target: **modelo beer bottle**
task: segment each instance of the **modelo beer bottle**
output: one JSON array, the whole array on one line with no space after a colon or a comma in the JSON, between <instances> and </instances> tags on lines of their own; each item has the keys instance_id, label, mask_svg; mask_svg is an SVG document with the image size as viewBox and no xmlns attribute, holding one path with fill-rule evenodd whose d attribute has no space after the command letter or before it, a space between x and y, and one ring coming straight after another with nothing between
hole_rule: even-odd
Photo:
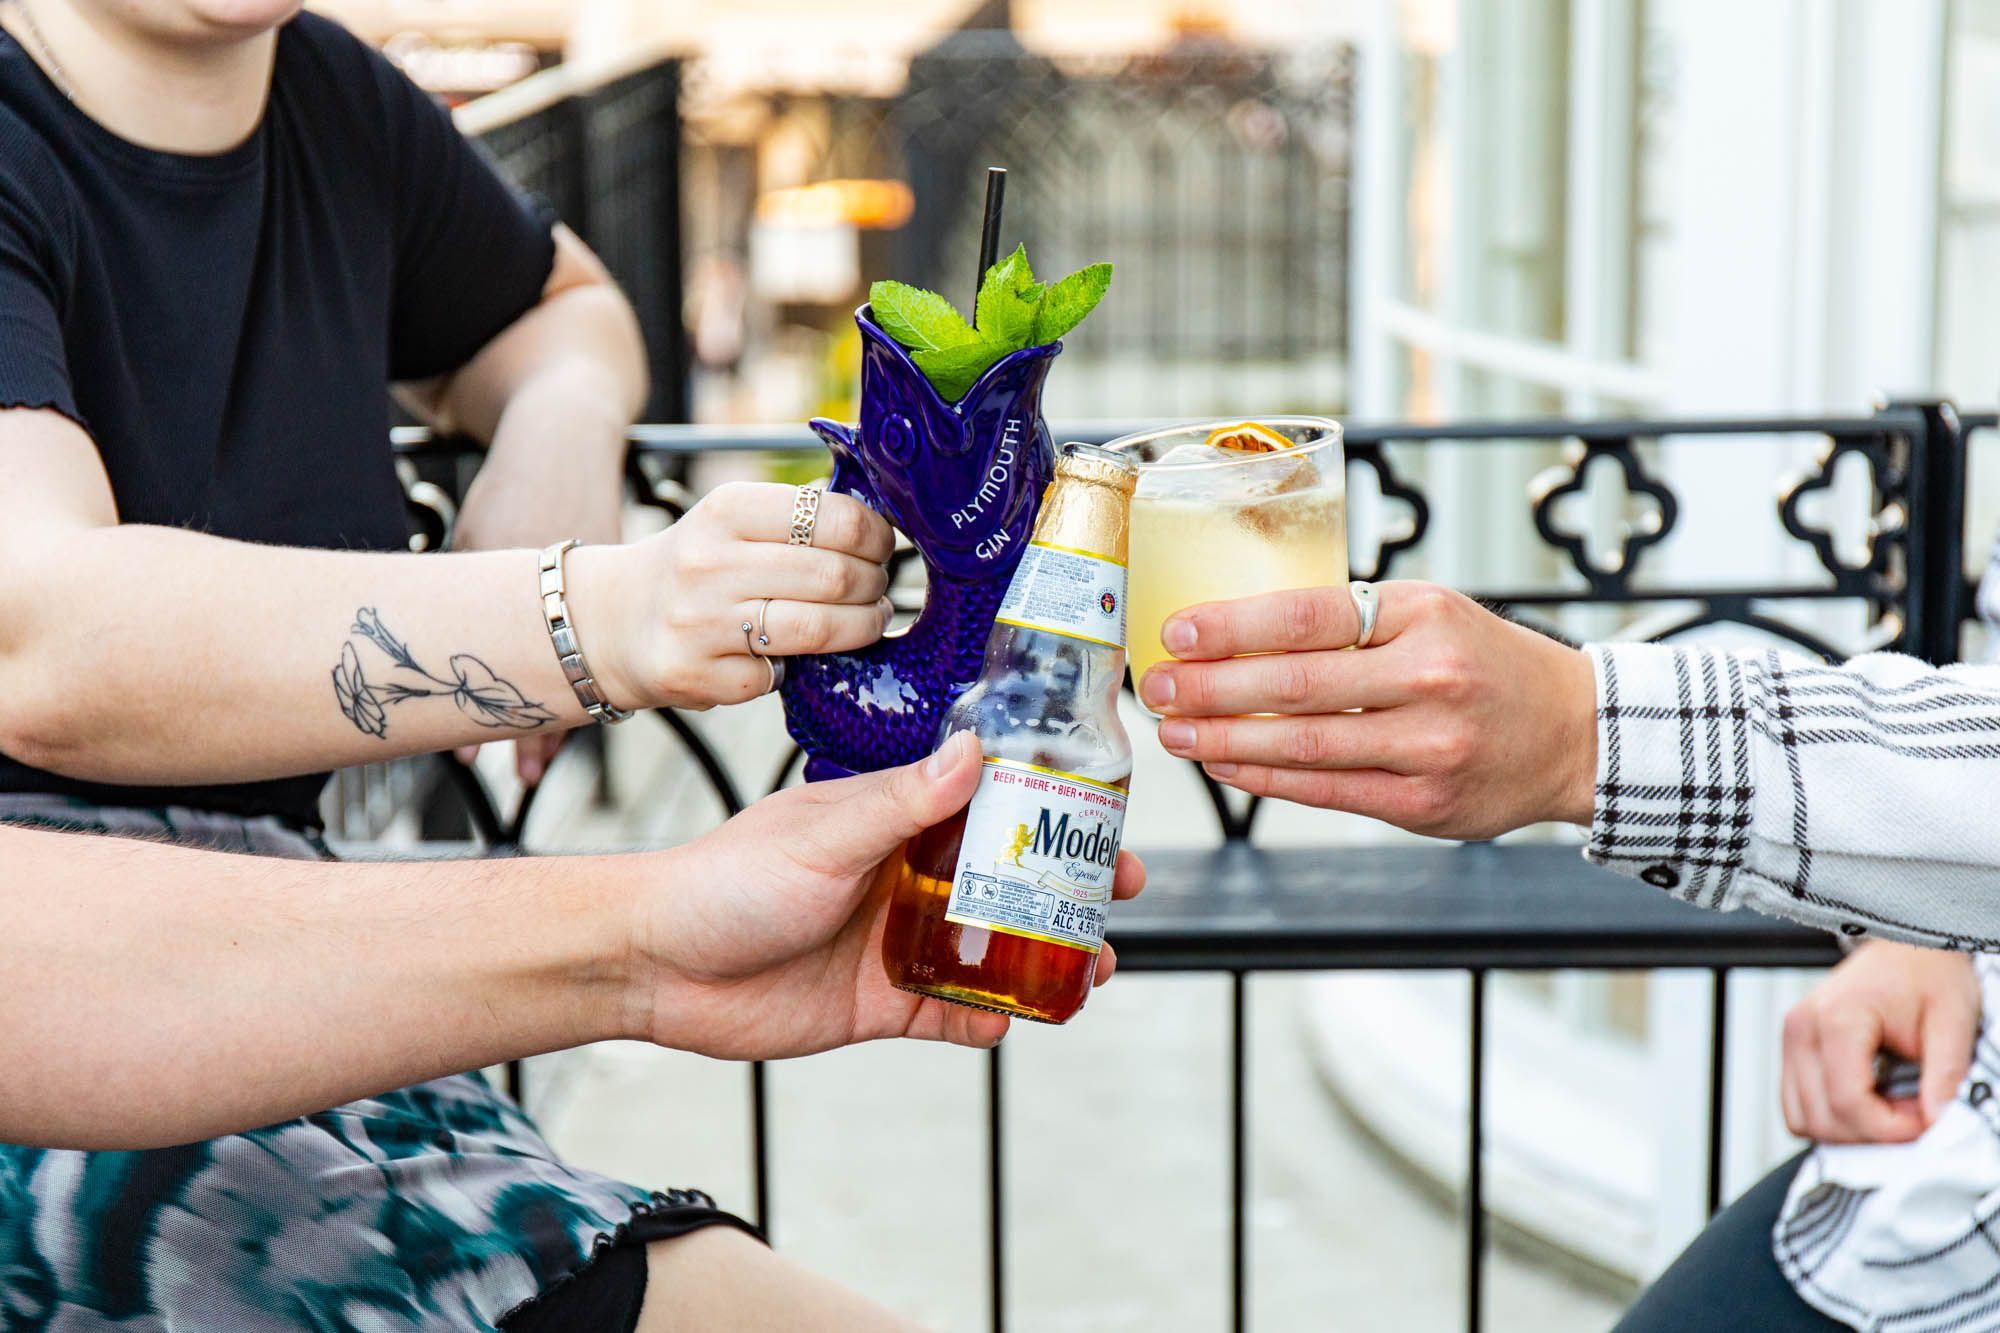
<instances>
[{"instance_id":1,"label":"modelo beer bottle","mask_svg":"<svg viewBox=\"0 0 2000 1333\"><path fill-rule=\"evenodd\" d=\"M1131 746L1116 711L1124 669L1127 536L1136 466L1120 454L1073 443L1064 447L1033 532L989 635L980 679L949 710L939 739L969 729L980 738L984 760L980 783L965 813L914 837L879 872L891 882L882 956L890 981L905 990L1046 1022L1064 1023L1082 1007L1091 988L1109 906L1132 762Z\"/></svg>"}]
</instances>

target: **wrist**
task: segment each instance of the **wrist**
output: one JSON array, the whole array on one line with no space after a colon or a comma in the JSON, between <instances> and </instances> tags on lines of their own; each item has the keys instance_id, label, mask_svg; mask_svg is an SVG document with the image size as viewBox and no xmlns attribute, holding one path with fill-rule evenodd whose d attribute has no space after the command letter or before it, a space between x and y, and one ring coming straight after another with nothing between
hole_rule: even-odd
<instances>
[{"instance_id":1,"label":"wrist","mask_svg":"<svg viewBox=\"0 0 2000 1333\"><path fill-rule=\"evenodd\" d=\"M579 646L604 701L621 710L637 710L652 706L636 666L636 631L626 612L636 603L629 573L634 547L618 545L585 545L572 548L565 558L566 597Z\"/></svg>"},{"instance_id":2,"label":"wrist","mask_svg":"<svg viewBox=\"0 0 2000 1333\"><path fill-rule=\"evenodd\" d=\"M556 857L497 861L435 862L423 882L432 897L450 910L426 914L427 928L410 932L405 942L410 990L451 1020L447 1047L454 1067L469 1068L619 1037L624 1034L631 965L620 913L610 909L618 878L596 864L605 858ZM409 867L365 866L348 879L376 896L408 904ZM378 919L380 912L357 912L357 920Z\"/></svg>"},{"instance_id":3,"label":"wrist","mask_svg":"<svg viewBox=\"0 0 2000 1333\"><path fill-rule=\"evenodd\" d=\"M1588 827L1594 822L1598 739L1598 700L1595 664L1587 651L1564 648L1563 670L1557 673L1558 725L1554 728L1558 760L1553 769L1560 775L1553 818Z\"/></svg>"},{"instance_id":4,"label":"wrist","mask_svg":"<svg viewBox=\"0 0 2000 1333\"><path fill-rule=\"evenodd\" d=\"M643 1034L633 1007L639 968L629 924L633 915L627 908L634 876L620 871L625 857L591 856L536 859L511 863L534 870L526 874L536 907L531 911L530 954L510 985L519 994L551 993L557 1040L545 1049L558 1049Z\"/></svg>"},{"instance_id":5,"label":"wrist","mask_svg":"<svg viewBox=\"0 0 2000 1333\"><path fill-rule=\"evenodd\" d=\"M674 887L688 882L690 849L680 848L599 859L611 882L609 890L620 898L603 913L604 920L617 923L620 939L614 950L620 961L618 969L620 992L615 1008L619 1037L692 1050L688 1034L675 1029L697 1005L691 1003L697 984L690 970L677 955L677 947L689 933L675 914L685 898Z\"/></svg>"}]
</instances>

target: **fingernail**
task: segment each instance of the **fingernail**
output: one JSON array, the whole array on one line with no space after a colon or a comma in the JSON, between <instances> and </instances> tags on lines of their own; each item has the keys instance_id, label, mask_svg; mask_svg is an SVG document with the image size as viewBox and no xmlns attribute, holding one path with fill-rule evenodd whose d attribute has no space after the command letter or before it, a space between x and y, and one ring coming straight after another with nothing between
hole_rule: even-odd
<instances>
[{"instance_id":1,"label":"fingernail","mask_svg":"<svg viewBox=\"0 0 2000 1333\"><path fill-rule=\"evenodd\" d=\"M531 762L524 767L523 780L528 785L537 785L544 775L544 767L539 763Z\"/></svg>"},{"instance_id":2,"label":"fingernail","mask_svg":"<svg viewBox=\"0 0 2000 1333\"><path fill-rule=\"evenodd\" d=\"M885 595L878 600L877 606L882 621L885 626L893 619L894 609L893 602Z\"/></svg>"},{"instance_id":3,"label":"fingernail","mask_svg":"<svg viewBox=\"0 0 2000 1333\"><path fill-rule=\"evenodd\" d=\"M1221 780L1225 780L1233 776L1237 770L1237 766L1232 763L1222 762L1204 763L1204 770L1211 776Z\"/></svg>"},{"instance_id":4,"label":"fingernail","mask_svg":"<svg viewBox=\"0 0 2000 1333\"><path fill-rule=\"evenodd\" d=\"M1191 650L1196 646L1198 631L1191 621L1176 618L1168 620L1162 630L1162 643L1168 650L1177 654L1183 654Z\"/></svg>"},{"instance_id":5,"label":"fingernail","mask_svg":"<svg viewBox=\"0 0 2000 1333\"><path fill-rule=\"evenodd\" d=\"M1177 720L1170 720L1162 723L1159 729L1159 738L1163 746L1169 750L1180 751L1192 747L1195 742L1195 729L1189 722Z\"/></svg>"},{"instance_id":6,"label":"fingernail","mask_svg":"<svg viewBox=\"0 0 2000 1333\"><path fill-rule=\"evenodd\" d=\"M938 780L955 764L957 752L962 751L969 742L969 733L959 732L950 737L923 763L923 775L929 780Z\"/></svg>"},{"instance_id":7,"label":"fingernail","mask_svg":"<svg viewBox=\"0 0 2000 1333\"><path fill-rule=\"evenodd\" d=\"M1149 704L1157 709L1171 704L1175 696L1176 686L1172 676L1157 669L1153 669L1148 671L1142 679L1141 688L1142 698Z\"/></svg>"}]
</instances>

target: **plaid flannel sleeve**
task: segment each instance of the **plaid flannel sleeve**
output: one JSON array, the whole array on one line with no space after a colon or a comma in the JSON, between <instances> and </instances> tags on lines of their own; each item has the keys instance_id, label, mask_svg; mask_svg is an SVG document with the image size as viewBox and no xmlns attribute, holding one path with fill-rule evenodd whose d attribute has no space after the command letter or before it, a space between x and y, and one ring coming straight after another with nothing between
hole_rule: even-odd
<instances>
[{"instance_id":1,"label":"plaid flannel sleeve","mask_svg":"<svg viewBox=\"0 0 2000 1333\"><path fill-rule=\"evenodd\" d=\"M2000 667L1933 668L1911 658L1874 653L1836 668L1774 652L1751 655L1673 646L1635 644L1592 647L1599 703L1597 790L1587 859L1645 881L1695 905L1724 910L1747 907L1852 936L1882 935L1940 947L2000 950Z\"/></svg>"}]
</instances>

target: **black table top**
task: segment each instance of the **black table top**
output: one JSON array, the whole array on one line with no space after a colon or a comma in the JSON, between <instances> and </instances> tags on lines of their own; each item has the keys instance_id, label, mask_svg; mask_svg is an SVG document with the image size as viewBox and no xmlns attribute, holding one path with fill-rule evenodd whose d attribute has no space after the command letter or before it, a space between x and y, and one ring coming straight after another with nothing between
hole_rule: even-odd
<instances>
[{"instance_id":1,"label":"black table top","mask_svg":"<svg viewBox=\"0 0 2000 1333\"><path fill-rule=\"evenodd\" d=\"M1122 969L1163 970L1418 968L1603 968L1825 965L1841 955L1831 935L1750 912L1720 913L1693 908L1646 884L1588 865L1573 845L1430 845L1263 849L1237 843L1217 850L1158 852L1147 855L1150 885L1140 899L1114 907L1109 930Z\"/></svg>"}]
</instances>

